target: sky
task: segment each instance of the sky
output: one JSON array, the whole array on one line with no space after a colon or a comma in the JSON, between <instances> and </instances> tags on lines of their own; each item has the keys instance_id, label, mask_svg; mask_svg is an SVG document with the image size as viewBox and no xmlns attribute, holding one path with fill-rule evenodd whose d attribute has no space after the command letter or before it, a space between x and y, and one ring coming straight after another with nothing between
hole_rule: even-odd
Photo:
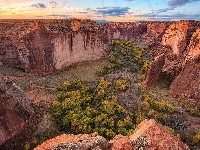
<instances>
[{"instance_id":1,"label":"sky","mask_svg":"<svg viewBox=\"0 0 200 150\"><path fill-rule=\"evenodd\" d=\"M90 19L95 20L118 21L162 21L185 20L200 20L200 0L0 0L0 19L58 19L71 18Z\"/></svg>"}]
</instances>

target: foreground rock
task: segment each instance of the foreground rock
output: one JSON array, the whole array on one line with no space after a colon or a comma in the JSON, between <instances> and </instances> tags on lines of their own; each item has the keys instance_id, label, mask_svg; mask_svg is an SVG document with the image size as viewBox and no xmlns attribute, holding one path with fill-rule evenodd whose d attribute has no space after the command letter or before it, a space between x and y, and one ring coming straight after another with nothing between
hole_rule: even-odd
<instances>
[{"instance_id":1,"label":"foreground rock","mask_svg":"<svg viewBox=\"0 0 200 150\"><path fill-rule=\"evenodd\" d=\"M130 139L135 147L135 148L140 149L144 149L146 148L148 150L156 149L161 150L189 150L188 146L187 146L181 141L170 133L161 125L157 123L153 120L152 119L150 120L145 120L139 124L134 133L134 134L130 136Z\"/></svg>"},{"instance_id":2,"label":"foreground rock","mask_svg":"<svg viewBox=\"0 0 200 150\"><path fill-rule=\"evenodd\" d=\"M34 109L31 101L19 87L13 82L7 79L3 79L2 75L0 78L0 145L2 144L9 139L10 139L20 132L20 131L28 125L30 120L34 113Z\"/></svg>"},{"instance_id":3,"label":"foreground rock","mask_svg":"<svg viewBox=\"0 0 200 150\"><path fill-rule=\"evenodd\" d=\"M105 150L109 148L109 144L107 140L104 138L100 136L96 133L91 133L93 134L89 134L81 135L82 134L76 135L64 135L66 134L57 137L53 139L47 141L42 144L34 149L35 150L58 150L56 149L63 150L69 149L72 150L83 150L96 149L101 149Z\"/></svg>"},{"instance_id":4,"label":"foreground rock","mask_svg":"<svg viewBox=\"0 0 200 150\"><path fill-rule=\"evenodd\" d=\"M82 135L63 135L47 141L40 145L36 148L33 150L54 150L58 149L62 150L67 149L72 149L77 150L75 149L86 150L92 149L95 150L137 150L141 149L150 150L156 149L161 150L189 150L189 148L182 142L176 137L171 134L163 127L159 124L157 123L153 120L145 120L139 124L134 133L134 134L129 137L127 136L117 135L114 139L109 142L104 138L100 136L95 133Z\"/></svg>"}]
</instances>

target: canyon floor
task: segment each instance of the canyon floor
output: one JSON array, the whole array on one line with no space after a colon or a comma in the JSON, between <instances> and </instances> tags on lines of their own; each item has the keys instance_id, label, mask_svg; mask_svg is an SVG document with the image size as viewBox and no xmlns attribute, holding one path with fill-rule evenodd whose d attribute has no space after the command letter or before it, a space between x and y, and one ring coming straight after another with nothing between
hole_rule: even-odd
<instances>
[{"instance_id":1,"label":"canyon floor","mask_svg":"<svg viewBox=\"0 0 200 150\"><path fill-rule=\"evenodd\" d=\"M23 89L29 98L35 102L33 103L41 104L47 111L50 107L52 102L56 100L56 96L58 92L55 87L59 85L66 81L72 81L76 77L80 78L83 82L89 85L93 84L98 78L96 72L104 66L111 63L106 59L101 59L96 61L91 61L83 63L77 64L72 65L48 75L42 75L34 73L30 73L24 72L24 70L19 68L0 66L0 71L3 76L8 78L12 80L19 86ZM191 134L200 129L200 117L196 117L191 115L184 110L191 107L195 107L195 102L189 99L184 100L179 98L175 98L170 95L169 90L169 81L161 79L153 86L147 88L146 92L152 97L157 100L161 100L171 104L177 108L183 109L185 113L184 120L187 124L189 129L191 130ZM187 135L190 136L192 135ZM186 142L188 141L183 141Z\"/></svg>"}]
</instances>

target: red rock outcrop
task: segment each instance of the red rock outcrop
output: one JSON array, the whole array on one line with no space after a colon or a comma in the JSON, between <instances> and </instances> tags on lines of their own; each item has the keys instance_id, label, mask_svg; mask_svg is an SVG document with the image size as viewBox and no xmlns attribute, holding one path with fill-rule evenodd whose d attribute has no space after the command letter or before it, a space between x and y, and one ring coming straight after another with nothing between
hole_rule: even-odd
<instances>
[{"instance_id":1,"label":"red rock outcrop","mask_svg":"<svg viewBox=\"0 0 200 150\"><path fill-rule=\"evenodd\" d=\"M88 149L99 150L139 150L137 149L154 150L156 149L161 150L189 150L188 146L186 145L177 138L170 133L163 127L162 126L151 119L152 120L145 120L141 122L135 130L135 131L132 135L128 137L128 136L117 135L114 139L108 142L108 141L95 133L82 135L62 135L57 137L53 139L51 139L43 143L34 149L35 150L55 150L56 148L62 150L70 148L73 149L90 150Z\"/></svg>"},{"instance_id":2,"label":"red rock outcrop","mask_svg":"<svg viewBox=\"0 0 200 150\"><path fill-rule=\"evenodd\" d=\"M144 80L143 81L143 86L150 86L154 84L160 77L162 70L163 67L165 63L165 55L163 54L158 56L157 56L154 61L152 61L151 65L150 63L150 68L149 68Z\"/></svg>"},{"instance_id":3,"label":"red rock outcrop","mask_svg":"<svg viewBox=\"0 0 200 150\"><path fill-rule=\"evenodd\" d=\"M0 145L4 143L7 140L13 137L29 124L30 119L34 113L34 109L32 103L21 89L20 87L19 87L13 82L7 79L3 79L1 76L0 83L0 138Z\"/></svg>"},{"instance_id":4,"label":"red rock outcrop","mask_svg":"<svg viewBox=\"0 0 200 150\"><path fill-rule=\"evenodd\" d=\"M145 120L138 125L134 132L134 134L130 136L130 139L135 147L138 149L142 149L146 148L146 150L151 150L155 149L162 150L189 150L188 146L187 146L181 141L176 137L171 134L161 125L157 123L152 119L148 120Z\"/></svg>"},{"instance_id":5,"label":"red rock outcrop","mask_svg":"<svg viewBox=\"0 0 200 150\"><path fill-rule=\"evenodd\" d=\"M197 27L194 21L183 21L185 20L177 22L172 23L169 27L165 32L165 34L163 35L161 44L163 45L167 45L171 46L173 53L177 55L181 55L183 53L187 46L188 38L190 39L191 34L195 29Z\"/></svg>"}]
</instances>

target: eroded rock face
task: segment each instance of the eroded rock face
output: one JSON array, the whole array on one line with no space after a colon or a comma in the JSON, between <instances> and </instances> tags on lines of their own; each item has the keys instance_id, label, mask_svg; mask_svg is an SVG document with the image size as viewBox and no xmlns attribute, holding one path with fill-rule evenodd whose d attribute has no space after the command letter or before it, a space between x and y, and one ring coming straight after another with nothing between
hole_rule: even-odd
<instances>
[{"instance_id":1,"label":"eroded rock face","mask_svg":"<svg viewBox=\"0 0 200 150\"><path fill-rule=\"evenodd\" d=\"M175 22L171 24L167 30L166 30L164 35L163 35L161 44L164 45L170 45L172 49L174 54L179 55L181 55L184 51L187 45L187 37L189 33L188 33L191 28L193 28L193 26L191 22L189 21L182 21L178 22Z\"/></svg>"},{"instance_id":2,"label":"eroded rock face","mask_svg":"<svg viewBox=\"0 0 200 150\"><path fill-rule=\"evenodd\" d=\"M152 62L144 80L143 81L143 85L146 86L150 86L154 84L160 77L162 70L163 67L165 63L165 55L163 54L158 56L157 56L153 62L152 60Z\"/></svg>"},{"instance_id":3,"label":"eroded rock face","mask_svg":"<svg viewBox=\"0 0 200 150\"><path fill-rule=\"evenodd\" d=\"M32 103L21 89L20 87L19 87L13 82L9 80L4 80L2 76L0 82L0 138L0 145L4 143L7 140L11 138L20 132L28 123L34 112L34 110L32 106Z\"/></svg>"},{"instance_id":4,"label":"eroded rock face","mask_svg":"<svg viewBox=\"0 0 200 150\"><path fill-rule=\"evenodd\" d=\"M84 21L76 20L63 20L59 21L51 20L42 21L34 20L23 20L25 21L15 20L14 22L6 21L5 20L0 22L1 26L0 31L0 65L14 66L23 68L27 71L32 71L40 73L46 74L50 73L56 69L60 69L71 64L84 61L95 60L99 59L106 56L106 49L108 45L108 39L107 34L104 33L105 31L100 30L98 23L82 20Z\"/></svg>"},{"instance_id":5,"label":"eroded rock face","mask_svg":"<svg viewBox=\"0 0 200 150\"><path fill-rule=\"evenodd\" d=\"M173 85L173 82L176 82L176 90L179 89L178 84L179 81L175 78L180 75L178 74L183 75L182 71L184 71L185 65L189 62L193 62L193 64L196 64L199 58L199 54L200 54L199 50L200 48L199 35L200 31L198 22L194 21L180 21L178 22L174 22L168 27L163 36L162 39L161 44L164 46L160 46L160 45L155 43L151 45L148 47L149 51L148 52L153 59L153 62L152 62L149 70L145 79L144 84L149 86L156 82L157 81L153 79L158 79L157 74L161 72L162 76L166 78L172 82L172 83L172 87L174 87L175 83ZM157 58L163 53L165 57L165 61L164 65L162 65L162 61L156 65L154 64L156 63L155 58ZM190 78L191 77L186 77L181 79L185 81L187 80L187 82ZM157 73L149 73L153 71L151 70L156 70ZM190 90L191 91L191 95L193 93L189 88L187 94ZM198 90L198 87L193 88ZM174 88L171 88L171 91L173 91ZM160 65L163 67L158 67ZM174 92L177 93L178 96L178 92ZM182 89L182 87L179 88Z\"/></svg>"},{"instance_id":6,"label":"eroded rock face","mask_svg":"<svg viewBox=\"0 0 200 150\"><path fill-rule=\"evenodd\" d=\"M34 149L35 150L54 150L58 149L62 150L71 148L72 149L88 150L92 149L93 150L136 150L141 149L150 150L157 149L162 150L160 149L167 150L189 150L189 148L176 137L174 136L170 133L163 127L162 126L151 119L152 120L145 120L140 123L133 134L130 136L125 136L119 135L115 136L112 140L108 142L107 140L100 136L96 133L88 134L80 135L82 134L76 135L62 135L57 137L53 139L51 139L43 143Z\"/></svg>"}]
</instances>

